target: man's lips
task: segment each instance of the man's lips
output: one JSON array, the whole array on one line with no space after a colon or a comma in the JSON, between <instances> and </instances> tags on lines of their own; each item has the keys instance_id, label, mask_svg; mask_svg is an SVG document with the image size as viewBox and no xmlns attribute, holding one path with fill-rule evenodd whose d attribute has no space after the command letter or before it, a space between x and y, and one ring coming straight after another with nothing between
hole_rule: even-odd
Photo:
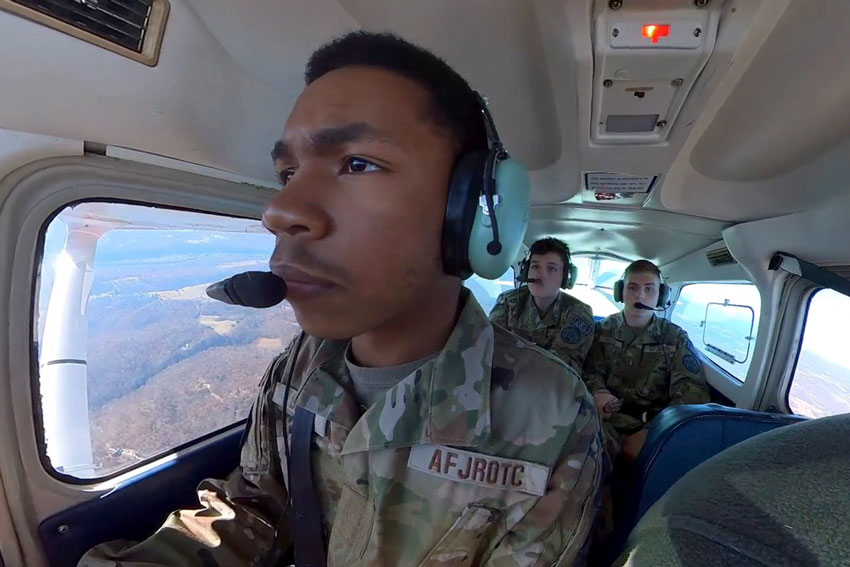
<instances>
[{"instance_id":1,"label":"man's lips","mask_svg":"<svg viewBox=\"0 0 850 567\"><path fill-rule=\"evenodd\" d=\"M331 291L339 286L333 282L327 279L313 275L299 268L286 264L271 264L271 271L280 277L285 281L289 291L289 296L298 297L314 296Z\"/></svg>"}]
</instances>

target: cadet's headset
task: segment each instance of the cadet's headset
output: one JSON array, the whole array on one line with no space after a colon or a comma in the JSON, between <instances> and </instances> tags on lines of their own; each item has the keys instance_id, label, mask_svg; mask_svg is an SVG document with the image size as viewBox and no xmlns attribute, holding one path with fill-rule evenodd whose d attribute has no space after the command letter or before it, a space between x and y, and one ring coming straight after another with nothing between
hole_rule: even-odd
<instances>
[{"instance_id":1,"label":"cadet's headset","mask_svg":"<svg viewBox=\"0 0 850 567\"><path fill-rule=\"evenodd\" d=\"M488 139L488 149L471 152L461 156L451 175L442 238L442 254L445 273L467 279L474 273L486 279L495 279L505 273L517 256L526 231L529 216L530 186L528 174L524 167L510 157L500 140L492 118L482 97L475 91Z\"/></svg>"}]
</instances>

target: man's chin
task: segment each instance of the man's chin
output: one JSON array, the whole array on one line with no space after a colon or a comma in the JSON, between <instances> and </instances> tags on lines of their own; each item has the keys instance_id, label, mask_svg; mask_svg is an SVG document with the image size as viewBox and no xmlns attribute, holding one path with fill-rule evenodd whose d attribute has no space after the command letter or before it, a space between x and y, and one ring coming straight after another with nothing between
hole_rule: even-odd
<instances>
[{"instance_id":1,"label":"man's chin","mask_svg":"<svg viewBox=\"0 0 850 567\"><path fill-rule=\"evenodd\" d=\"M625 314L633 318L641 320L647 319L646 320L650 319L652 315L652 311L644 310L631 307L628 307L624 309Z\"/></svg>"},{"instance_id":2,"label":"man's chin","mask_svg":"<svg viewBox=\"0 0 850 567\"><path fill-rule=\"evenodd\" d=\"M534 283L533 282L528 284L528 288L531 295L536 298L541 298L552 297L555 293L548 291L540 284Z\"/></svg>"},{"instance_id":3,"label":"man's chin","mask_svg":"<svg viewBox=\"0 0 850 567\"><path fill-rule=\"evenodd\" d=\"M360 332L357 325L348 324L344 315L337 311L333 313L315 309L313 305L311 308L299 307L296 303L292 303L293 309L297 323L304 332L311 336L322 339L333 340L349 339Z\"/></svg>"}]
</instances>

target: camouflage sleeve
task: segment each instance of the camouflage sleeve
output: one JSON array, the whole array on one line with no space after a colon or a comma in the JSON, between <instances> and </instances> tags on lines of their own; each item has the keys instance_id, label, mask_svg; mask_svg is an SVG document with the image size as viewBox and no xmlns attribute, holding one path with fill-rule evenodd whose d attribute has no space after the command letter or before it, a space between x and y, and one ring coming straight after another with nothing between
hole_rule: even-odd
<instances>
[{"instance_id":1,"label":"camouflage sleeve","mask_svg":"<svg viewBox=\"0 0 850 567\"><path fill-rule=\"evenodd\" d=\"M491 322L499 325L507 329L509 328L508 323L508 309L506 299L506 294L504 293L499 295L495 304L489 315L489 318Z\"/></svg>"},{"instance_id":2,"label":"camouflage sleeve","mask_svg":"<svg viewBox=\"0 0 850 567\"><path fill-rule=\"evenodd\" d=\"M677 340L677 348L672 365L670 378L669 405L706 403L710 401L710 395L704 374L702 358L700 353L689 339L686 331L682 330Z\"/></svg>"},{"instance_id":3,"label":"camouflage sleeve","mask_svg":"<svg viewBox=\"0 0 850 567\"><path fill-rule=\"evenodd\" d=\"M569 309L564 315L560 329L552 344L551 351L569 365L581 376L586 358L593 342L595 330L595 325L590 308L584 305Z\"/></svg>"},{"instance_id":4,"label":"camouflage sleeve","mask_svg":"<svg viewBox=\"0 0 850 567\"><path fill-rule=\"evenodd\" d=\"M591 394L595 394L601 391L607 391L606 386L606 363L604 351L601 344L598 340L599 336L599 326L595 324L594 340L590 348L583 367L582 378Z\"/></svg>"},{"instance_id":5,"label":"camouflage sleeve","mask_svg":"<svg viewBox=\"0 0 850 567\"><path fill-rule=\"evenodd\" d=\"M480 564L489 567L514 567L529 565L552 567L584 566L593 524L600 506L600 490L603 468L603 454L600 424L591 397L581 388L579 405L572 432L551 474L545 495L538 500L498 544L487 559ZM522 512L508 509L506 514L509 519L513 512Z\"/></svg>"},{"instance_id":6,"label":"camouflage sleeve","mask_svg":"<svg viewBox=\"0 0 850 567\"><path fill-rule=\"evenodd\" d=\"M272 546L276 525L285 512L288 500L285 488L278 475L268 474L272 454L269 450L270 437L268 427L275 370L284 366L289 348L268 369L263 379L261 391L252 408L250 424L242 450L240 466L224 480L205 479L198 487L199 509L174 511L153 535L140 543L122 540L98 545L88 551L78 563L78 567L207 567L231 565L250 565L258 555L265 554ZM288 537L278 539L279 548L286 549L289 545Z\"/></svg>"}]
</instances>

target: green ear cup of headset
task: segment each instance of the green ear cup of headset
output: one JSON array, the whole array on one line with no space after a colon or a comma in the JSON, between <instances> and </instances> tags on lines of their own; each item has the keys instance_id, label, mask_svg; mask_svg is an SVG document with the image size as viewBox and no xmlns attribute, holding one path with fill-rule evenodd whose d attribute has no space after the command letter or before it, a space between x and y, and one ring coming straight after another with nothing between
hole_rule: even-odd
<instances>
[{"instance_id":1,"label":"green ear cup of headset","mask_svg":"<svg viewBox=\"0 0 850 567\"><path fill-rule=\"evenodd\" d=\"M572 289L574 286L578 278L578 269L576 265L570 263L569 267L565 267L566 275L565 280L563 288L568 289Z\"/></svg>"},{"instance_id":2,"label":"green ear cup of headset","mask_svg":"<svg viewBox=\"0 0 850 567\"><path fill-rule=\"evenodd\" d=\"M528 174L524 167L510 158L497 163L495 177L497 198L499 202L495 208L501 251L493 256L487 249L488 245L493 239L492 225L486 207L477 207L469 241L469 264L474 273L486 279L495 279L504 274L517 257L526 232L529 215L530 193L530 182Z\"/></svg>"}]
</instances>

